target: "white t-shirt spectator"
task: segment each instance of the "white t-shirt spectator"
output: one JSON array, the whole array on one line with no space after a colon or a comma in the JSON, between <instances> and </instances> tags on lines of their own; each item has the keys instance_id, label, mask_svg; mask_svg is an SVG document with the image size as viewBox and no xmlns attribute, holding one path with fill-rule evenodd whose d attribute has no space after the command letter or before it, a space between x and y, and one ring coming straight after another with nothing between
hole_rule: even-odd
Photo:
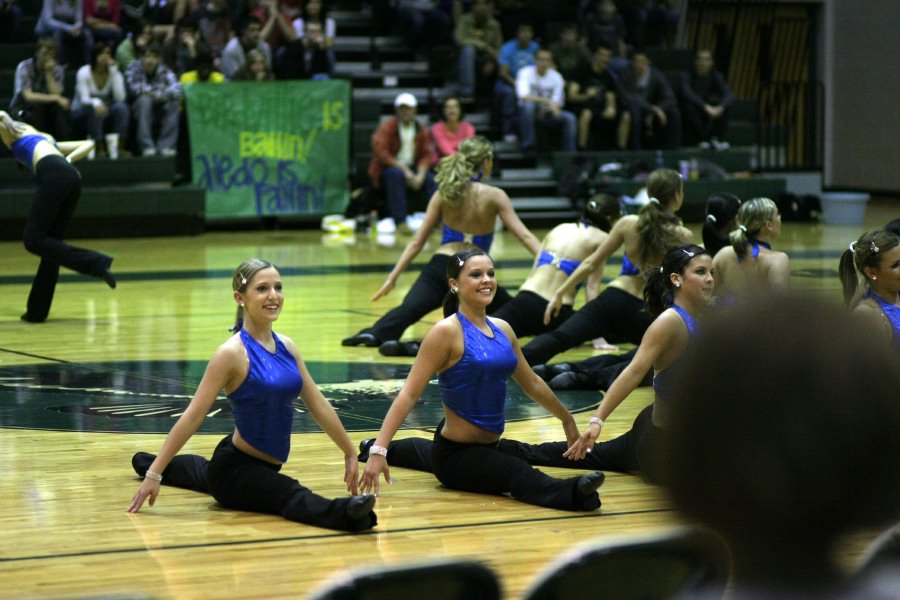
<instances>
[{"instance_id":1,"label":"white t-shirt spectator","mask_svg":"<svg viewBox=\"0 0 900 600\"><path fill-rule=\"evenodd\" d=\"M550 99L560 107L564 106L564 80L559 72L551 68L547 70L543 76L539 75L535 64L520 68L516 77L516 90L519 100L527 96L535 96Z\"/></svg>"}]
</instances>

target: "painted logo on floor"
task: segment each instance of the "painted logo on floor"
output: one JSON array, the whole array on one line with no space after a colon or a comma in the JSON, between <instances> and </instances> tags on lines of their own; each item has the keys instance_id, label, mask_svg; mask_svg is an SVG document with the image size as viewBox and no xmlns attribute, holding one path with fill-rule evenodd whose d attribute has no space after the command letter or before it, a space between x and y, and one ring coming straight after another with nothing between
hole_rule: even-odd
<instances>
[{"instance_id":1,"label":"painted logo on floor","mask_svg":"<svg viewBox=\"0 0 900 600\"><path fill-rule=\"evenodd\" d=\"M134 362L29 365L0 368L0 427L70 431L149 433L166 433L188 405L206 367L206 361L142 361ZM307 362L308 367L320 389L339 414L346 429L350 431L377 430L391 403L405 381L411 366L373 363L325 363ZM430 383L405 423L407 428L434 428L443 415L436 377ZM507 421L548 417L548 413L528 397L510 379L506 409ZM230 403L222 394L214 403L199 431L203 433L226 433L234 429ZM596 391L563 391L557 395L571 412L585 411L597 405L601 397ZM300 399L293 403L295 414L293 432L321 431Z\"/></svg>"}]
</instances>

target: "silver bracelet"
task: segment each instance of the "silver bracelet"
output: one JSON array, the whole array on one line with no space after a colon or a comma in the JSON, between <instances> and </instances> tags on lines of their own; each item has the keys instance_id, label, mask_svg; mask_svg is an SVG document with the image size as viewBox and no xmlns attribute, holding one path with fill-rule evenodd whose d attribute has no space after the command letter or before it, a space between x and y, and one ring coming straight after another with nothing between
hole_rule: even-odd
<instances>
[{"instance_id":1,"label":"silver bracelet","mask_svg":"<svg viewBox=\"0 0 900 600\"><path fill-rule=\"evenodd\" d=\"M598 417L594 416L590 418L589 422L589 426L595 424L601 427L602 428L604 421Z\"/></svg>"},{"instance_id":2,"label":"silver bracelet","mask_svg":"<svg viewBox=\"0 0 900 600\"><path fill-rule=\"evenodd\" d=\"M148 470L145 474L145 478L153 480L161 483L163 478L161 474Z\"/></svg>"},{"instance_id":3,"label":"silver bracelet","mask_svg":"<svg viewBox=\"0 0 900 600\"><path fill-rule=\"evenodd\" d=\"M386 458L389 448L373 444L369 450L369 455L379 455Z\"/></svg>"}]
</instances>

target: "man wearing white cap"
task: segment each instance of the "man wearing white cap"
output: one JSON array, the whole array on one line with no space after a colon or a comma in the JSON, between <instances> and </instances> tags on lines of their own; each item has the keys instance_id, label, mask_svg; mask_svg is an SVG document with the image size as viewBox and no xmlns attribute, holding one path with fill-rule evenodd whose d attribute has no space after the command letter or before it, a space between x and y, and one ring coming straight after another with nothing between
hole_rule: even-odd
<instances>
[{"instance_id":1,"label":"man wearing white cap","mask_svg":"<svg viewBox=\"0 0 900 600\"><path fill-rule=\"evenodd\" d=\"M373 186L377 189L384 189L388 210L396 226L404 223L409 210L408 193L414 195L414 207L422 210L436 189L433 174L429 171L431 152L431 139L428 127L415 119L417 103L415 96L409 93L401 93L394 99L395 116L383 121L372 136L372 147L373 155L368 171Z\"/></svg>"}]
</instances>

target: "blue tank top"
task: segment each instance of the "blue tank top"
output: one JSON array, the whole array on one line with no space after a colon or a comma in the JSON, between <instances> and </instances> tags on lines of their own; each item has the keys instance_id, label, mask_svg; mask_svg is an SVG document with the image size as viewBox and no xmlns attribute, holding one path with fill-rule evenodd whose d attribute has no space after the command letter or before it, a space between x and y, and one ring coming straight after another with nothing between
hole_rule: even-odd
<instances>
[{"instance_id":1,"label":"blue tank top","mask_svg":"<svg viewBox=\"0 0 900 600\"><path fill-rule=\"evenodd\" d=\"M228 396L231 402L236 427L243 439L256 449L283 462L287 460L290 449L290 439L293 411L292 402L299 396L303 383L295 357L273 332L277 350L273 355L242 329L239 333L249 359L249 369L246 377L239 387Z\"/></svg>"},{"instance_id":2,"label":"blue tank top","mask_svg":"<svg viewBox=\"0 0 900 600\"><path fill-rule=\"evenodd\" d=\"M892 344L894 348L900 351L900 307L888 302L870 290L868 290L865 297L873 299L879 306L891 324L893 329Z\"/></svg>"},{"instance_id":3,"label":"blue tank top","mask_svg":"<svg viewBox=\"0 0 900 600\"><path fill-rule=\"evenodd\" d=\"M22 164L30 170L34 170L33 158L35 149L38 143L42 141L50 141L47 137L37 134L26 134L15 141L11 146L11 150L15 158ZM52 142L54 146L59 147L56 143Z\"/></svg>"},{"instance_id":4,"label":"blue tank top","mask_svg":"<svg viewBox=\"0 0 900 600\"><path fill-rule=\"evenodd\" d=\"M771 245L765 242L764 242L751 238L747 241L751 247L751 258L757 258L760 252L760 247L763 247L771 251ZM737 254L737 260L740 261L743 259L743 256Z\"/></svg>"},{"instance_id":5,"label":"blue tank top","mask_svg":"<svg viewBox=\"0 0 900 600\"><path fill-rule=\"evenodd\" d=\"M443 233L442 235L441 244L456 242L462 242L471 243L477 246L486 252L490 251L494 235L493 233L478 235L463 233L453 229L445 224L442 224Z\"/></svg>"},{"instance_id":6,"label":"blue tank top","mask_svg":"<svg viewBox=\"0 0 900 600\"><path fill-rule=\"evenodd\" d=\"M624 275L633 276L641 274L640 269L635 265L630 260L627 256L627 254L623 253L622 261L622 265L620 275Z\"/></svg>"},{"instance_id":7,"label":"blue tank top","mask_svg":"<svg viewBox=\"0 0 900 600\"><path fill-rule=\"evenodd\" d=\"M653 380L653 387L655 394L654 416L656 416L656 405L662 405L662 409L666 411L671 409L675 375L678 370L678 364L684 355L683 354L678 357L664 369L655 373ZM684 309L677 305L673 304L669 307L674 310L682 319L687 329L690 338L694 337L697 329L696 324L692 316ZM658 421L654 419L655 424Z\"/></svg>"},{"instance_id":8,"label":"blue tank top","mask_svg":"<svg viewBox=\"0 0 900 600\"><path fill-rule=\"evenodd\" d=\"M493 337L489 337L465 318L460 312L455 313L462 326L464 339L464 352L462 358L450 368L439 374L439 383L442 402L462 418L477 426L499 434L503 432L505 424L504 409L507 390L507 379L516 369L518 360L511 343L505 334L488 319L488 323L493 333Z\"/></svg>"},{"instance_id":9,"label":"blue tank top","mask_svg":"<svg viewBox=\"0 0 900 600\"><path fill-rule=\"evenodd\" d=\"M546 250L542 250L537 260L536 267L538 267L549 264L556 267L567 275L570 275L580 266L581 262L569 259L559 258L552 253Z\"/></svg>"}]
</instances>

